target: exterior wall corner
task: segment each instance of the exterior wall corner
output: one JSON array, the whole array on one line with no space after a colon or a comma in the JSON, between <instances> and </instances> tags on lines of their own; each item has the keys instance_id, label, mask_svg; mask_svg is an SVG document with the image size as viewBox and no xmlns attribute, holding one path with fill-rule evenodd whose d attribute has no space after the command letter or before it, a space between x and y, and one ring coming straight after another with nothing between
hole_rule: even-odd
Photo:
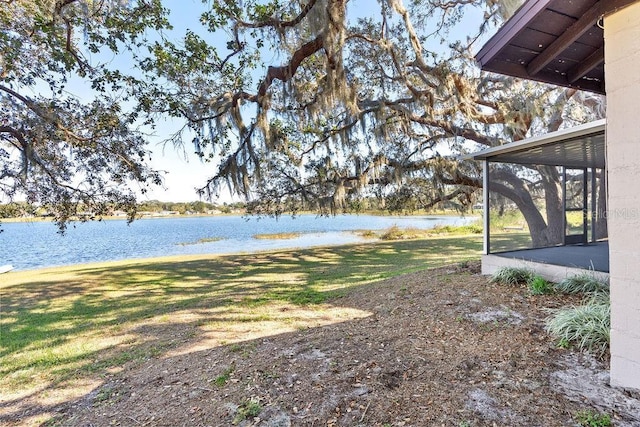
<instances>
[{"instance_id":1,"label":"exterior wall corner","mask_svg":"<svg viewBox=\"0 0 640 427\"><path fill-rule=\"evenodd\" d=\"M611 386L640 390L640 198L629 183L640 181L640 123L637 118L640 111L640 78L637 72L640 67L640 2L636 2L604 18L605 54L605 74L607 78L607 125L608 211L610 258L610 279L612 308L611 327Z\"/></svg>"}]
</instances>

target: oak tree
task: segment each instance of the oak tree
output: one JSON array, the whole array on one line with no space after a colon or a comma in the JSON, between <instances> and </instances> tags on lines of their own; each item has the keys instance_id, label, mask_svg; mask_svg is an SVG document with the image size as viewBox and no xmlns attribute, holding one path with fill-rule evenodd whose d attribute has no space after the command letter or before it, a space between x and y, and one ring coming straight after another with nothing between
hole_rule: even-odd
<instances>
[{"instance_id":1,"label":"oak tree","mask_svg":"<svg viewBox=\"0 0 640 427\"><path fill-rule=\"evenodd\" d=\"M157 43L143 69L162 83L145 98L145 112L168 114L185 119L186 127L173 138L181 142L189 134L198 154L217 169L201 191L213 195L224 185L251 201L252 213L278 214L305 208L325 213L351 210L364 197L376 195L400 207L410 199L424 209L446 201L463 208L473 202L481 181L478 164L458 158L466 152L501 144L600 117L599 99L581 93L479 72L472 55L487 29L500 23L521 2L466 0L377 1L349 0L282 0L237 2L221 0L208 2L209 8L200 18L207 32L189 31L180 44L168 39ZM516 204L525 216L535 246L559 243L563 235L560 175L554 167L529 167L540 176L534 183L520 167L495 166L493 189ZM225 44L209 44L210 35L226 36ZM482 16L469 31L468 15ZM545 214L538 209L535 198L544 198Z\"/></svg>"},{"instance_id":2,"label":"oak tree","mask_svg":"<svg viewBox=\"0 0 640 427\"><path fill-rule=\"evenodd\" d=\"M0 145L0 201L23 200L48 210L63 231L71 217L82 211L98 216L116 209L124 209L133 220L136 207L136 190L161 181L160 175L149 167L148 139L139 128L147 119L126 108L123 87L130 86L131 77L110 68L107 59L123 50L130 49L145 42L145 30L167 28L166 11L158 1L132 1L112 0L96 2L89 0L5 0L0 3Z\"/></svg>"},{"instance_id":3,"label":"oak tree","mask_svg":"<svg viewBox=\"0 0 640 427\"><path fill-rule=\"evenodd\" d=\"M132 182L156 182L161 178L149 168L146 140L136 127L165 117L185 124L169 141L194 151L201 160L212 164L212 175L199 191L210 198L227 185L235 195L248 199L251 213L276 215L308 208L323 213L352 210L372 196L402 209L405 200L425 209L447 201L462 209L474 202L481 180L477 163L459 160L461 154L601 117L600 99L578 92L479 72L472 55L487 34L520 4L517 0L335 0L205 0L199 18L182 37L170 31L169 12L158 0L95 3L89 0L9 1L0 18L7 29L0 40L2 56L0 88L5 126L1 127L2 191L9 195L22 190L32 200L51 206L61 224L82 204L99 213L112 205L133 206ZM539 176L532 182L530 173L517 167L496 166L492 188L517 205L524 214L535 246L559 242L561 235L560 176L553 167L531 167ZM130 56L133 74L88 62L86 52L99 54L109 50ZM91 83L93 97L90 103L64 92L71 74ZM536 198L544 198L545 213L536 208Z\"/></svg>"}]
</instances>

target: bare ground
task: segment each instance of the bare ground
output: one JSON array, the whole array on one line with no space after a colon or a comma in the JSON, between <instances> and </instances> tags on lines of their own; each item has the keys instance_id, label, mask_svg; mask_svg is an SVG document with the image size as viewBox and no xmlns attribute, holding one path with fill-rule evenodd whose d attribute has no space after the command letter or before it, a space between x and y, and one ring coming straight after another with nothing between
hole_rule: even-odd
<instances>
[{"instance_id":1,"label":"bare ground","mask_svg":"<svg viewBox=\"0 0 640 427\"><path fill-rule=\"evenodd\" d=\"M165 332L185 336L180 347L170 353L128 365L104 378L102 385L79 400L54 407L55 417L47 425L88 426L365 426L577 426L575 414L583 410L610 414L614 426L640 426L640 402L635 394L609 388L605 361L558 347L543 329L543 320L549 313L545 310L579 302L576 298L558 295L530 297L526 289L489 284L487 278L477 274L477 264L466 267L449 267L406 275L350 290L326 306L355 308L369 315L324 325L217 346L204 346L199 337L173 330ZM19 425L19 419L4 420Z\"/></svg>"}]
</instances>

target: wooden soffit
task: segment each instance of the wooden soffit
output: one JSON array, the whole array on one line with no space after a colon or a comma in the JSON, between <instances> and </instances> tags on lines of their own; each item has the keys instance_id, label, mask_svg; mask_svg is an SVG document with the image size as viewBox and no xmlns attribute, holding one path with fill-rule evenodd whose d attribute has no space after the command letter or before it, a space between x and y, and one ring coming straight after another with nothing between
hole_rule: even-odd
<instances>
[{"instance_id":1,"label":"wooden soffit","mask_svg":"<svg viewBox=\"0 0 640 427\"><path fill-rule=\"evenodd\" d=\"M483 70L511 76L605 94L603 17L639 0L528 0L481 49L476 58Z\"/></svg>"}]
</instances>

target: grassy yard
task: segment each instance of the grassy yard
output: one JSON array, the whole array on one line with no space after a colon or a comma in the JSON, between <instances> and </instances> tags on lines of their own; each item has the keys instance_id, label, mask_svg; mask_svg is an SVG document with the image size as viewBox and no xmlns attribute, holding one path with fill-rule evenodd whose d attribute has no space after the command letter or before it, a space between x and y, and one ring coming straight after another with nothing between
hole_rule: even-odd
<instances>
[{"instance_id":1,"label":"grassy yard","mask_svg":"<svg viewBox=\"0 0 640 427\"><path fill-rule=\"evenodd\" d=\"M482 243L482 236L445 236L422 239L382 242L336 247L221 256L195 256L152 259L95 264L2 274L0 286L1 309L0 386L6 398L16 402L26 397L57 393L61 389L81 390L77 384L87 384L124 365L170 354L195 341L208 346L223 345L255 338L255 333L266 335L360 317L367 314L341 307L342 312L333 312L332 301L348 288L370 284L397 275L478 258Z\"/></svg>"}]
</instances>

